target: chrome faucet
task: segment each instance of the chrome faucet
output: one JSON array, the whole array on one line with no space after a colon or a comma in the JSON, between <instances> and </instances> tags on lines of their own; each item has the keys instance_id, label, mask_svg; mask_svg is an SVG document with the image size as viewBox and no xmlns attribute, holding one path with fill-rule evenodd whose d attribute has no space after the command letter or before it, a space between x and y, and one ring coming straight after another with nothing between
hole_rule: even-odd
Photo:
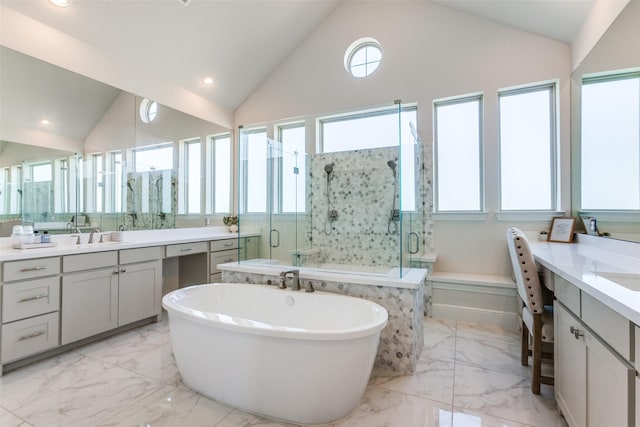
<instances>
[{"instance_id":1,"label":"chrome faucet","mask_svg":"<svg viewBox=\"0 0 640 427\"><path fill-rule=\"evenodd\" d=\"M299 277L299 270L291 270L287 271L280 272L280 278L281 276L279 287L281 289L286 289L286 280L289 279L290 281L290 288L295 291L297 291L301 289Z\"/></svg>"},{"instance_id":2,"label":"chrome faucet","mask_svg":"<svg viewBox=\"0 0 640 427\"><path fill-rule=\"evenodd\" d=\"M75 228L73 231L74 234L78 234L77 235L76 245L80 245L81 243L81 237L82 233L79 227L75 227Z\"/></svg>"},{"instance_id":3,"label":"chrome faucet","mask_svg":"<svg viewBox=\"0 0 640 427\"><path fill-rule=\"evenodd\" d=\"M95 229L91 231L90 236L88 242L89 244L93 243L93 238L95 233L101 233L100 229L99 228L95 228ZM102 234L100 234L100 238L99 243L101 243L103 242L102 238Z\"/></svg>"}]
</instances>

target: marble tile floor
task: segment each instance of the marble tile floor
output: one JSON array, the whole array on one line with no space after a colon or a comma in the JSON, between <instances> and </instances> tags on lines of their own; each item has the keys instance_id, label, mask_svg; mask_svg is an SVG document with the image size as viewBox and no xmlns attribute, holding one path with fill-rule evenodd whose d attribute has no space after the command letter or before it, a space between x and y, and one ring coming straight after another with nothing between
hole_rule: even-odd
<instances>
[{"instance_id":1,"label":"marble tile floor","mask_svg":"<svg viewBox=\"0 0 640 427\"><path fill-rule=\"evenodd\" d=\"M172 355L167 323L165 315L163 322L145 326L19 369L0 376L0 427L56 426L207 427L291 427L291 425L266 419L236 410L194 393L182 384ZM335 423L329 427L518 427L534 426L555 427L566 426L564 419L557 412L551 387L543 385L541 395L535 396L530 393L529 369L519 365L519 334L481 325L431 319L425 320L425 346L417 369L413 376L372 378L359 408L347 418Z\"/></svg>"}]
</instances>

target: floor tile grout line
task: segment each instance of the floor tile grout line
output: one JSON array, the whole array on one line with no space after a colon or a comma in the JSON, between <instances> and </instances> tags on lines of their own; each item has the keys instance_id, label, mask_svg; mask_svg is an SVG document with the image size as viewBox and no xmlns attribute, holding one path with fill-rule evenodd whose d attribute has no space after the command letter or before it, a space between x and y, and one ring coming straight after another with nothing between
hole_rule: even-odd
<instances>
[{"instance_id":1,"label":"floor tile grout line","mask_svg":"<svg viewBox=\"0 0 640 427\"><path fill-rule=\"evenodd\" d=\"M456 356L457 352L458 330L458 322L455 322L454 344L453 349L453 377L452 392L451 411L450 409L451 415L451 427L453 427L455 412L454 413L456 394L456 386L455 388L456 380L457 358Z\"/></svg>"}]
</instances>

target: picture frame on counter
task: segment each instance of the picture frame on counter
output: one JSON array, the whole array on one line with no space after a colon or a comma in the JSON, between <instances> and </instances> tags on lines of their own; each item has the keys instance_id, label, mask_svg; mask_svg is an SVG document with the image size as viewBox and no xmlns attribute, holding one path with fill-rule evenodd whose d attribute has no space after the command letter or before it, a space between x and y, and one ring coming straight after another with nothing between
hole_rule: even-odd
<instances>
[{"instance_id":1,"label":"picture frame on counter","mask_svg":"<svg viewBox=\"0 0 640 427\"><path fill-rule=\"evenodd\" d=\"M574 230L575 224L575 218L555 217L552 220L551 228L550 228L548 240L550 242L556 242L571 243L573 239Z\"/></svg>"}]
</instances>

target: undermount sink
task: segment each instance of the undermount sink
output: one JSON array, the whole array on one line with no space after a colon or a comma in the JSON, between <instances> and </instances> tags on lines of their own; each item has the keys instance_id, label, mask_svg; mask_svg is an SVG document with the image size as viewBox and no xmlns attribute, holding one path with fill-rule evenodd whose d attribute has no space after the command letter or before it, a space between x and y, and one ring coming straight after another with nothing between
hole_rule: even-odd
<instances>
[{"instance_id":1,"label":"undermount sink","mask_svg":"<svg viewBox=\"0 0 640 427\"><path fill-rule=\"evenodd\" d=\"M627 273L609 272L592 272L597 276L599 276L605 279L631 290L640 292L640 274Z\"/></svg>"}]
</instances>

